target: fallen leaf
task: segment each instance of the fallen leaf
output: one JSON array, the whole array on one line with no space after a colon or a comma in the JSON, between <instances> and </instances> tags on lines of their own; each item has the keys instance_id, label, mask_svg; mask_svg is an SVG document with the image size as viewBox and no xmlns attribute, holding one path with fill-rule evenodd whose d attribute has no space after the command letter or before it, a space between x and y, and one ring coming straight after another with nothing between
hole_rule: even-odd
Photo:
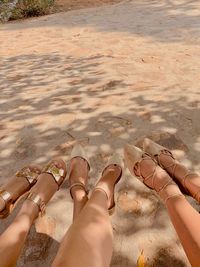
<instances>
[{"instance_id":1,"label":"fallen leaf","mask_svg":"<svg viewBox=\"0 0 200 267\"><path fill-rule=\"evenodd\" d=\"M140 256L138 258L137 263L137 267L145 267L145 259L144 254L142 249Z\"/></svg>"}]
</instances>

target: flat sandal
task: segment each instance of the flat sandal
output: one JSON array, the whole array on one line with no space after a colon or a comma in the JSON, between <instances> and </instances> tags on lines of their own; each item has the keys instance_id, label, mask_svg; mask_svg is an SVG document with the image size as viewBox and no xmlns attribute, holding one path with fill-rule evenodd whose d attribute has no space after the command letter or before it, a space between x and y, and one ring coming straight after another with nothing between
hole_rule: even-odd
<instances>
[{"instance_id":1,"label":"flat sandal","mask_svg":"<svg viewBox=\"0 0 200 267\"><path fill-rule=\"evenodd\" d=\"M25 167L23 168L15 174L15 177L19 177L27 180L28 184L27 188L21 193L18 194L20 195L16 198L18 199L13 199L13 197L9 190L5 190L3 186L1 187L0 188L0 198L2 198L5 204L5 208L0 212L0 219L4 219L8 217L12 212L22 198L23 198L28 194L30 190L37 181L37 179L40 173L41 173L41 169L37 166L28 166L30 167Z\"/></svg>"}]
</instances>

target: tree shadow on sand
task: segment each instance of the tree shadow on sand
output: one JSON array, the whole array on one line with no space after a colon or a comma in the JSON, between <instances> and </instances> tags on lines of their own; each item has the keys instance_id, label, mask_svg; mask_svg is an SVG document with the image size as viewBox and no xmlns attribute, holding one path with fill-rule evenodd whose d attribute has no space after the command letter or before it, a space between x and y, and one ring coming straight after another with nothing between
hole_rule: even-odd
<instances>
[{"instance_id":1,"label":"tree shadow on sand","mask_svg":"<svg viewBox=\"0 0 200 267\"><path fill-rule=\"evenodd\" d=\"M1 129L0 142L0 166L1 182L5 182L16 170L31 162L35 162L44 165L51 157L62 156L68 161L72 146L77 142L86 146L92 165L90 184L90 189L94 185L108 158L115 151L122 153L122 148L127 142L134 143L142 137L151 135L159 142L163 144L171 144L171 148L179 149L187 154L187 162L191 168L197 169L198 161L196 155L198 151L199 115L199 104L197 100L200 92L191 92L185 89L185 96L181 96L182 88L176 85L165 88L138 88L137 85L127 83L121 79L110 79L102 66L107 57L96 55L89 57L74 58L61 55L57 54L30 55L2 58L3 63L0 67L1 81L1 107L0 114L1 120L0 125ZM158 233L167 231L171 226L164 207L153 193L135 181L127 172L119 186L118 191L117 211L112 219L114 231L125 242L129 242L127 250L130 254L134 248L134 240L140 231L149 231L154 230ZM134 205L136 198L141 208L132 208L131 214L119 201L120 196L125 193L132 199ZM58 244L45 237L45 257L52 255L50 249L56 250ZM131 266L121 255L119 266ZM142 208L142 203L147 199L152 210ZM50 205L56 205L59 201L60 192L57 192L58 198L52 200ZM62 194L67 194L68 185L63 187ZM43 266L49 266L47 263L49 259L45 258ZM189 136L190 143L185 143ZM36 266L34 262L28 266ZM156 246L155 241L150 245ZM27 246L33 246L31 242ZM170 235L174 236L173 230ZM22 260L25 260L25 253ZM133 238L130 242L129 237Z\"/></svg>"}]
</instances>

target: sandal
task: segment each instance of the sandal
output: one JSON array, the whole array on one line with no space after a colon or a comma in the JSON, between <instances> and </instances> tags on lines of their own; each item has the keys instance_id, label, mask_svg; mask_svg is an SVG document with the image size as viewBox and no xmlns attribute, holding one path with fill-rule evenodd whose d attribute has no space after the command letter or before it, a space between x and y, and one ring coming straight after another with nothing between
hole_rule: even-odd
<instances>
[{"instance_id":1,"label":"sandal","mask_svg":"<svg viewBox=\"0 0 200 267\"><path fill-rule=\"evenodd\" d=\"M19 196L16 198L14 198L10 192L3 187L0 188L0 198L2 198L5 203L5 207L0 213L0 219L3 219L9 216L16 206L21 199L27 194L28 194L32 186L37 182L37 178L40 173L41 173L41 169L39 167L35 166L28 166L30 167L25 167L23 168L15 174L15 177L19 177L26 180L28 182L27 187L23 191L18 194Z\"/></svg>"},{"instance_id":2,"label":"sandal","mask_svg":"<svg viewBox=\"0 0 200 267\"><path fill-rule=\"evenodd\" d=\"M86 153L82 146L77 144L77 145L74 146L72 152L71 151L71 156L70 163L73 159L78 158L79 158L83 160L87 163L88 169L88 173L90 169L90 167L89 160L86 155ZM72 192L72 188L77 187L81 187L85 192L87 196L88 194L88 188L87 190L88 184L88 180L87 178L85 182L83 178L84 177L80 177L82 181L75 182L70 179L71 175L70 175L72 171L70 166L69 176L70 192L71 197L73 200Z\"/></svg>"},{"instance_id":3,"label":"sandal","mask_svg":"<svg viewBox=\"0 0 200 267\"><path fill-rule=\"evenodd\" d=\"M188 188L191 184L192 178L194 178L198 176L197 174L187 171L187 169L183 166L187 172L183 177L182 179L177 179L175 175L175 172L177 167L180 163L176 160L171 151L147 138L145 138L143 142L143 146L144 150L152 155L160 166L170 174L170 175L176 182L183 193L191 196L199 202L200 202L200 186L198 185L192 190ZM161 154L169 157L173 159L175 161L173 162L167 166L163 166L163 165L160 158ZM171 172L169 172L169 168L173 168Z\"/></svg>"},{"instance_id":4,"label":"sandal","mask_svg":"<svg viewBox=\"0 0 200 267\"><path fill-rule=\"evenodd\" d=\"M115 186L120 180L122 176L123 170L123 162L121 158L118 154L114 154L109 160L102 173L102 178L105 172L111 165L118 166L121 168L120 174L119 175L116 179L115 183L114 184L114 189L115 187ZM109 215L112 215L114 212L116 203L115 205L115 203L114 192L111 199L109 198L109 194L105 188L98 186L99 182L101 182L101 177L97 184L94 190L92 191L99 191L103 192L106 196L108 200L108 203L111 203L109 207L108 206Z\"/></svg>"},{"instance_id":5,"label":"sandal","mask_svg":"<svg viewBox=\"0 0 200 267\"><path fill-rule=\"evenodd\" d=\"M67 168L63 167L60 166L63 165L65 166L65 163L62 159L62 164L55 160L53 160L43 169L40 175L46 173L51 175L58 187L58 191L66 176L66 169ZM27 198L27 200L29 200L33 202L38 206L39 212L41 216L45 213L46 205L46 204L42 199L39 194L38 194L34 192L30 192L30 193ZM34 187L33 188L34 190Z\"/></svg>"},{"instance_id":6,"label":"sandal","mask_svg":"<svg viewBox=\"0 0 200 267\"><path fill-rule=\"evenodd\" d=\"M175 183L167 173L165 174L167 174L165 179L160 179L159 182L161 183L157 183L157 179L155 179L157 168L161 168L157 165L157 162L147 153L146 153L137 147L135 146L126 145L124 149L124 152L125 162L128 168L132 175L136 176L143 184L152 190L154 190L161 196L162 194L162 198L165 202L170 198L182 195L182 194L178 192L178 193L173 190L172 194L167 196L163 195L163 189L164 189L168 186L172 185L176 185ZM140 165L142 161L149 161L154 162L155 166L154 170L150 174L145 177L142 175L141 170L141 165ZM137 171L138 173L135 172Z\"/></svg>"}]
</instances>

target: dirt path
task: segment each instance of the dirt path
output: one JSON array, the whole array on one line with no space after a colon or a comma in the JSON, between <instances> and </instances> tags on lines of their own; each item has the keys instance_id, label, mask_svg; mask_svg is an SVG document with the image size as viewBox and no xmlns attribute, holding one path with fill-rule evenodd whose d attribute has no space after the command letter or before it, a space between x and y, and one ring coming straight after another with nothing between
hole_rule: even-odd
<instances>
[{"instance_id":1,"label":"dirt path","mask_svg":"<svg viewBox=\"0 0 200 267\"><path fill-rule=\"evenodd\" d=\"M80 9L84 8L93 7L101 6L107 4L113 4L121 2L121 0L78 0L74 1L68 0L56 0L54 5L53 12L74 10L76 9Z\"/></svg>"},{"instance_id":2,"label":"dirt path","mask_svg":"<svg viewBox=\"0 0 200 267\"><path fill-rule=\"evenodd\" d=\"M0 35L0 88L1 92L0 105L0 172L1 182L5 181L15 170L32 161L42 164L46 163L52 156L63 155L67 161L73 144L79 142L85 145L91 158L92 169L90 185L91 189L107 160L114 150L121 152L125 142L135 143L143 136L149 136L175 150L188 166L196 170L200 169L198 157L200 146L199 102L200 38L200 3L196 1L137 1L125 1L125 2L111 6L73 11L1 26ZM139 253L143 249L149 266L188 266L186 258L163 205L154 194L133 178L126 171L117 191L117 208L112 220L115 236L112 267L135 267ZM48 206L47 214L40 226L41 233L35 233L34 226L18 266L49 266L56 253L60 240L71 222L72 214L72 206L66 182L61 191L57 192ZM11 218L1 223L1 232L10 222Z\"/></svg>"}]
</instances>

